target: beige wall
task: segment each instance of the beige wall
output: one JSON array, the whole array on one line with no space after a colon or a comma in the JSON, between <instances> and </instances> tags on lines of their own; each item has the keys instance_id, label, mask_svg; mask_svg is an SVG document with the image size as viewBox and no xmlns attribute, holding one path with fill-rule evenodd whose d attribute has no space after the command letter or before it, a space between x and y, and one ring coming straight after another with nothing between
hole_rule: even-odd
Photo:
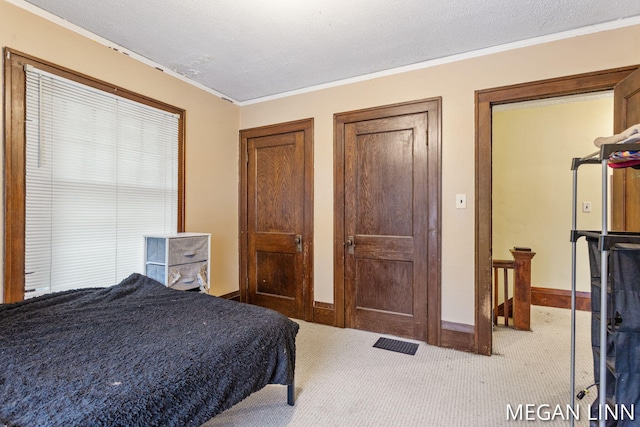
<instances>
[{"instance_id":1,"label":"beige wall","mask_svg":"<svg viewBox=\"0 0 640 427\"><path fill-rule=\"evenodd\" d=\"M333 302L333 262L332 249L333 215L333 139L332 118L334 113L442 95L443 114L442 149L443 168L442 189L442 320L470 324L474 323L474 173L475 119L474 91L489 88L640 63L640 25L537 45L351 84L242 107L240 128L248 128L309 117L315 118L315 267L315 300ZM467 210L455 209L455 197L457 193L467 193Z\"/></svg>"},{"instance_id":2,"label":"beige wall","mask_svg":"<svg viewBox=\"0 0 640 427\"><path fill-rule=\"evenodd\" d=\"M0 0L0 45L10 47L186 109L187 167L186 230L212 232L212 294L223 294L237 289L238 271L237 248L237 224L238 130L310 117L315 118L315 273L315 301L333 302L333 187L333 152L332 119L334 113L436 96L443 97L443 167L442 320L474 324L474 90L640 63L640 25L548 43L461 61L247 106L240 108L92 41L77 35L5 2ZM465 210L455 210L454 201L456 193L467 193L469 207Z\"/></svg>"},{"instance_id":3,"label":"beige wall","mask_svg":"<svg viewBox=\"0 0 640 427\"><path fill-rule=\"evenodd\" d=\"M237 159L239 107L142 63L1 0L0 5L0 46L14 49L108 82L186 110L186 230L212 233L212 293L219 295L237 290L238 282L237 205ZM4 115L2 102L0 113Z\"/></svg>"},{"instance_id":4,"label":"beige wall","mask_svg":"<svg viewBox=\"0 0 640 427\"><path fill-rule=\"evenodd\" d=\"M518 246L530 247L537 254L532 261L532 286L567 290L571 290L571 252L570 233L572 222L572 202L573 174L570 168L572 158L585 156L598 150L592 142L596 137L611 135L613 131L613 99L610 91L606 97L574 98L541 102L512 104L505 111L495 107L493 114L493 133L492 158L493 162L492 209L493 259L512 259L509 249ZM601 229L602 197L602 169L599 165L579 167L577 225L577 229L596 230ZM579 239L576 253L576 287L578 291L590 292L590 274L586 241ZM592 213L582 213L582 201L591 202Z\"/></svg>"}]
</instances>

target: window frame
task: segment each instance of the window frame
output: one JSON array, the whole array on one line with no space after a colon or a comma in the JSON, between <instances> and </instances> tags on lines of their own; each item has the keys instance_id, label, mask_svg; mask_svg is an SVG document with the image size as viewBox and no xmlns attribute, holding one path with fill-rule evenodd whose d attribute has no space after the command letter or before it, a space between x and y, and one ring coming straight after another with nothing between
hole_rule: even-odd
<instances>
[{"instance_id":1,"label":"window frame","mask_svg":"<svg viewBox=\"0 0 640 427\"><path fill-rule=\"evenodd\" d=\"M28 64L37 68L79 83L175 114L179 116L178 131L178 196L177 231L184 231L185 213L185 147L184 139L185 131L185 110L153 99L114 85L11 49L6 47L3 52L4 62L4 224L4 250L3 299L6 304L24 300L25 275L25 186L26 157L25 148L26 137L25 126L25 113L26 81L24 66Z\"/></svg>"}]
</instances>

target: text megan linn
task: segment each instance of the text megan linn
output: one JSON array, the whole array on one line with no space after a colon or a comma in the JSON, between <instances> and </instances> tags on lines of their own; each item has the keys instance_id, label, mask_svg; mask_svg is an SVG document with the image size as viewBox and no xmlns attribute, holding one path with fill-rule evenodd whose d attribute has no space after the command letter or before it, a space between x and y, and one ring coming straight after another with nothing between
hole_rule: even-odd
<instances>
[{"instance_id":1,"label":"text megan linn","mask_svg":"<svg viewBox=\"0 0 640 427\"><path fill-rule=\"evenodd\" d=\"M570 405L528 404L521 404L515 405L507 404L506 414L507 420L520 421L541 421L564 420L580 420L583 414L586 419L593 421L606 420L635 420L635 404L627 405L605 405L604 409L597 405L587 405L582 409L579 404L574 407Z\"/></svg>"}]
</instances>

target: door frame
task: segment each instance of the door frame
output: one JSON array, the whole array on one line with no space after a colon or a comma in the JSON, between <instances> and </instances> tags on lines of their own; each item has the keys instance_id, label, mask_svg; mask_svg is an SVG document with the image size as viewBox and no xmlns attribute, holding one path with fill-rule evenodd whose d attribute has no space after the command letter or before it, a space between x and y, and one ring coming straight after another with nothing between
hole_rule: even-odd
<instances>
[{"instance_id":1,"label":"door frame","mask_svg":"<svg viewBox=\"0 0 640 427\"><path fill-rule=\"evenodd\" d=\"M248 139L258 137L294 132L304 132L304 191L305 195L304 206L304 222L303 237L304 269L302 282L304 311L303 320L313 322L314 291L313 276L313 249L314 245L313 222L314 193L313 178L314 167L313 162L314 118L300 120L241 130L239 134L239 171L240 175L239 184L239 291L240 301L247 302L248 273L248 173Z\"/></svg>"},{"instance_id":2,"label":"door frame","mask_svg":"<svg viewBox=\"0 0 640 427\"><path fill-rule=\"evenodd\" d=\"M633 207L627 210L627 201L630 194L634 194L634 189L629 187L636 187L638 184L628 183L633 179L630 174L635 172L631 172L631 168L613 169L612 190L611 202L612 206L611 225L611 230L624 231L636 229L636 223L629 223L628 219L634 217L633 213L639 209ZM615 88L614 93L614 133L620 133L633 124L628 122L628 105L627 107L628 98L637 94L636 90L640 83L640 68L629 75L627 79Z\"/></svg>"},{"instance_id":3,"label":"door frame","mask_svg":"<svg viewBox=\"0 0 640 427\"><path fill-rule=\"evenodd\" d=\"M345 135L344 128L347 123L420 113L425 112L430 115L435 115L435 120L428 123L436 125L428 127L428 195L427 232L428 236L427 265L427 313L426 326L427 336L425 341L432 345L440 346L441 326L441 129L441 97L432 98L334 114L334 326L345 327L345 244L344 240L345 220L345 194L344 190L345 178Z\"/></svg>"},{"instance_id":4,"label":"door frame","mask_svg":"<svg viewBox=\"0 0 640 427\"><path fill-rule=\"evenodd\" d=\"M492 109L494 105L579 94L613 89L615 85L639 67L636 65L531 82L475 91L475 160L476 164L475 181L475 330L474 352L485 355L491 355L492 349L492 279L491 274L492 252ZM569 162L567 158L567 171L569 172ZM570 230L566 230L568 238Z\"/></svg>"}]
</instances>

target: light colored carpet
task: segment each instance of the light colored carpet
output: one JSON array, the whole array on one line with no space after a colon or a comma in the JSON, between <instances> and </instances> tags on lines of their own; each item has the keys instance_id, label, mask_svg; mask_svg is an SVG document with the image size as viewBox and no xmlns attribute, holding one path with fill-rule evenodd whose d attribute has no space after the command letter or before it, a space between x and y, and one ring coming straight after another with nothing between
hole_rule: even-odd
<instances>
[{"instance_id":1,"label":"light colored carpet","mask_svg":"<svg viewBox=\"0 0 640 427\"><path fill-rule=\"evenodd\" d=\"M202 427L233 426L482 426L492 427L522 425L569 426L564 416L554 414L548 422L542 419L560 407L565 411L570 401L570 310L532 306L532 332L517 331L503 326L495 327L493 335L494 356L489 357L436 347L421 343L415 356L408 355L371 347L381 335L357 330L336 328L299 321L301 327L297 338L296 403L293 407L286 405L286 386L271 385L210 420ZM593 383L593 368L590 341L590 313L577 312L577 326L576 391ZM588 405L597 397L594 388L583 400L578 402L580 419L575 422L576 426L588 426ZM518 405L532 404L534 421L508 419L508 405L517 413Z\"/></svg>"}]
</instances>

